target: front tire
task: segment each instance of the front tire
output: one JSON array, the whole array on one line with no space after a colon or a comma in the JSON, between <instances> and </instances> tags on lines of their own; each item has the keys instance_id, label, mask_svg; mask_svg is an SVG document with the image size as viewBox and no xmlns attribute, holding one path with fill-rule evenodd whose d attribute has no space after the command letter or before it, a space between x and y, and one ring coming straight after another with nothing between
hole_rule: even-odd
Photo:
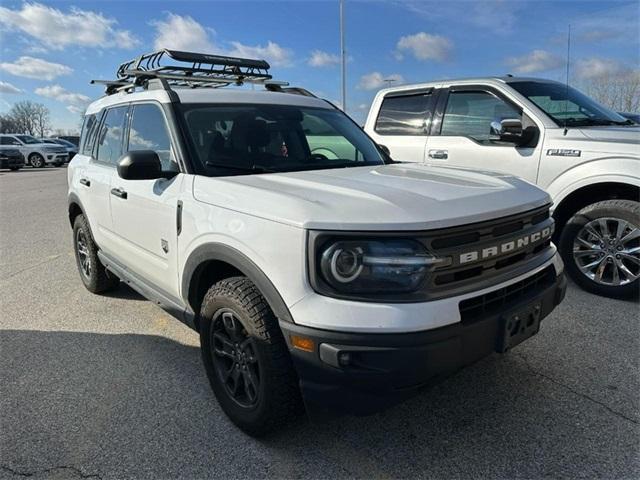
<instances>
[{"instance_id":1,"label":"front tire","mask_svg":"<svg viewBox=\"0 0 640 480\"><path fill-rule=\"evenodd\" d=\"M202 303L200 324L201 352L207 375L215 395L224 412L240 429L253 436L261 436L282 426L302 412L302 402L296 374L283 336L275 316L264 298L254 284L245 277L233 277L218 282L209 289Z\"/></svg>"},{"instance_id":2,"label":"front tire","mask_svg":"<svg viewBox=\"0 0 640 480\"><path fill-rule=\"evenodd\" d=\"M615 298L624 298L637 297L640 290L640 202L625 200L608 200L591 204L577 212L565 225L560 236L559 248L570 276L580 286L587 291L600 295Z\"/></svg>"},{"instance_id":3,"label":"front tire","mask_svg":"<svg viewBox=\"0 0 640 480\"><path fill-rule=\"evenodd\" d=\"M82 213L75 218L73 231L74 241L74 249L78 270L82 281L87 290L93 293L100 293L105 292L114 288L119 284L119 279L107 270L100 261L97 254L98 248L92 237L88 222Z\"/></svg>"},{"instance_id":4,"label":"front tire","mask_svg":"<svg viewBox=\"0 0 640 480\"><path fill-rule=\"evenodd\" d=\"M29 162L32 167L37 168L42 168L46 166L45 161L41 154L36 153L32 153L29 157Z\"/></svg>"}]
</instances>

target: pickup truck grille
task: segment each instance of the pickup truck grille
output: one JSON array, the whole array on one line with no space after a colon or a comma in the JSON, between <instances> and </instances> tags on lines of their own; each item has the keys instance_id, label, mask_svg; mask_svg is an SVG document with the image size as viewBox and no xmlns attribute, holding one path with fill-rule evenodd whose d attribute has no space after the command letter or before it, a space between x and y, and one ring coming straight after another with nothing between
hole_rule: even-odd
<instances>
[{"instance_id":1,"label":"pickup truck grille","mask_svg":"<svg viewBox=\"0 0 640 480\"><path fill-rule=\"evenodd\" d=\"M462 293L470 288L476 289L491 285L527 271L528 267L533 268L536 258L550 256L552 250L551 243L554 222L549 213L549 207L545 206L528 212L491 221L445 230L429 235L425 242L429 250L447 261L435 269L429 279L428 289L436 298Z\"/></svg>"}]
</instances>

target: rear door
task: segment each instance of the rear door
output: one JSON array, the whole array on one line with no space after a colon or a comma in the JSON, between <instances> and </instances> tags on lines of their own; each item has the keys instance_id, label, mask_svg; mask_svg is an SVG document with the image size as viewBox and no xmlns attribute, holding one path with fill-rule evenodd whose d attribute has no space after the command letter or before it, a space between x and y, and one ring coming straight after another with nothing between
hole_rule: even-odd
<instances>
[{"instance_id":1,"label":"rear door","mask_svg":"<svg viewBox=\"0 0 640 480\"><path fill-rule=\"evenodd\" d=\"M538 139L536 145L531 147L517 147L513 144L497 141L491 129L491 122L507 119L520 119L524 126L535 125L534 121L522 113L522 108L503 95L498 90L488 86L460 86L442 90L427 145L427 163L467 167L475 169L502 172L518 176L534 183L536 182L542 140Z\"/></svg>"},{"instance_id":2,"label":"rear door","mask_svg":"<svg viewBox=\"0 0 640 480\"><path fill-rule=\"evenodd\" d=\"M429 132L434 104L434 90L430 88L417 90L392 92L383 97L372 132L369 127L368 133L378 144L386 146L390 151L393 160L411 162L422 162L424 158L427 136Z\"/></svg>"},{"instance_id":3,"label":"rear door","mask_svg":"<svg viewBox=\"0 0 640 480\"><path fill-rule=\"evenodd\" d=\"M125 141L125 151L146 150L154 150L160 157L164 171L176 173L169 179L141 180L124 180L115 173L111 186L110 204L117 245L117 259L135 274L142 278L164 294L174 298L179 298L177 262L177 243L178 239L177 224L178 205L185 175L180 174L176 159L175 144L172 140L164 112L159 103L134 103L131 108L129 126Z\"/></svg>"},{"instance_id":4,"label":"rear door","mask_svg":"<svg viewBox=\"0 0 640 480\"><path fill-rule=\"evenodd\" d=\"M110 203L110 193L112 178L116 173L116 165L122 154L122 145L126 118L129 107L127 105L108 108L97 125L96 132L91 138L92 145L88 145L86 150L91 152L91 158L82 172L82 176L78 181L82 184L79 188L87 191L86 199L83 203L88 215L94 238L101 249L108 253L113 254L117 249L114 240Z\"/></svg>"}]
</instances>

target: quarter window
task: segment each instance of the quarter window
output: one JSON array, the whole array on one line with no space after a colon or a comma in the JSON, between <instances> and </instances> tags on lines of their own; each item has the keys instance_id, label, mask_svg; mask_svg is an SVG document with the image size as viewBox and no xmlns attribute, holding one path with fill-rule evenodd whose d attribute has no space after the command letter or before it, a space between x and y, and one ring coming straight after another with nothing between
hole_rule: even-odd
<instances>
[{"instance_id":1,"label":"quarter window","mask_svg":"<svg viewBox=\"0 0 640 480\"><path fill-rule=\"evenodd\" d=\"M104 120L100 126L97 137L98 146L97 159L100 162L115 165L122 154L122 146L124 123L128 107L118 107L107 110Z\"/></svg>"},{"instance_id":2,"label":"quarter window","mask_svg":"<svg viewBox=\"0 0 640 480\"><path fill-rule=\"evenodd\" d=\"M431 111L432 93L423 93L415 95L395 96L385 97L382 103L376 123L375 127L375 131L382 135L403 135L407 136L426 135L426 128L431 117Z\"/></svg>"},{"instance_id":3,"label":"quarter window","mask_svg":"<svg viewBox=\"0 0 640 480\"><path fill-rule=\"evenodd\" d=\"M171 147L171 143L169 134L164 117L158 106L151 104L134 105L132 119L129 132L128 151L143 150L152 150L157 153L161 161L163 170L168 171L177 170L177 165Z\"/></svg>"},{"instance_id":4,"label":"quarter window","mask_svg":"<svg viewBox=\"0 0 640 480\"><path fill-rule=\"evenodd\" d=\"M455 91L450 93L442 124L441 135L448 136L465 136L482 143L490 143L492 138L491 123L509 118L516 118L522 120L522 113L505 101L486 91Z\"/></svg>"}]
</instances>

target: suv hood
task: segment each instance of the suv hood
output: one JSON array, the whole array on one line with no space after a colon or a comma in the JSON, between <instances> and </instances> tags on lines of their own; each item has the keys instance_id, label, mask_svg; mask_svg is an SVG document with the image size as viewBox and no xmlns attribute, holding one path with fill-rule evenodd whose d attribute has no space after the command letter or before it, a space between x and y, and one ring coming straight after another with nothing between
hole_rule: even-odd
<instances>
[{"instance_id":1,"label":"suv hood","mask_svg":"<svg viewBox=\"0 0 640 480\"><path fill-rule=\"evenodd\" d=\"M194 180L194 197L199 201L302 228L340 230L427 230L484 221L526 211L550 203L550 197L545 192L523 180L500 174L490 174L456 168L437 167L421 164L397 164L392 165L212 178L197 175Z\"/></svg>"}]
</instances>

